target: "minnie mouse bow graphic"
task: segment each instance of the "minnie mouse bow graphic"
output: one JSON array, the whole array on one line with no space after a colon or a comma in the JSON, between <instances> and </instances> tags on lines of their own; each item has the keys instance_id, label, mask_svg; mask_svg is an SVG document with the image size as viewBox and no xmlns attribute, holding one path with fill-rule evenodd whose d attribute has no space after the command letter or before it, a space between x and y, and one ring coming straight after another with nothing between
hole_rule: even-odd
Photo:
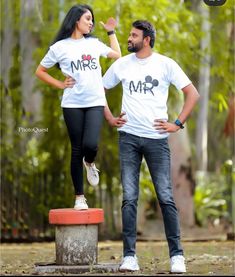
<instances>
[{"instance_id":1,"label":"minnie mouse bow graphic","mask_svg":"<svg viewBox=\"0 0 235 277\"><path fill-rule=\"evenodd\" d=\"M82 56L82 60L86 60L90 61L92 58L92 56L91 55L87 55L83 54Z\"/></svg>"}]
</instances>

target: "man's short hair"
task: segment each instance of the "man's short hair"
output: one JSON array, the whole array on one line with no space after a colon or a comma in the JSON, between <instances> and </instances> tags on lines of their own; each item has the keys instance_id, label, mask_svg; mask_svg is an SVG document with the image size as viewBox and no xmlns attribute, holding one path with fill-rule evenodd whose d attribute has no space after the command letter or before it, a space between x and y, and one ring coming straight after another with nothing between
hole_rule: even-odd
<instances>
[{"instance_id":1,"label":"man's short hair","mask_svg":"<svg viewBox=\"0 0 235 277\"><path fill-rule=\"evenodd\" d=\"M154 46L156 35L156 31L152 24L149 22L145 20L138 20L134 22L133 21L132 26L135 28L143 31L143 38L147 37L148 35L150 38L150 47L153 48Z\"/></svg>"}]
</instances>

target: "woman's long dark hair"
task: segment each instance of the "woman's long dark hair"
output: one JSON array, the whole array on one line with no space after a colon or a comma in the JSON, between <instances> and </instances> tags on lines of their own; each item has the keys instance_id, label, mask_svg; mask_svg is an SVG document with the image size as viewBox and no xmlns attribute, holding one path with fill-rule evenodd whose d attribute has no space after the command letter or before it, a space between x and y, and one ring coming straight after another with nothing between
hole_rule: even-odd
<instances>
[{"instance_id":1,"label":"woman's long dark hair","mask_svg":"<svg viewBox=\"0 0 235 277\"><path fill-rule=\"evenodd\" d=\"M51 45L55 43L60 40L65 39L71 36L76 26L76 22L79 21L82 15L89 10L91 12L92 16L93 28L95 24L95 23L93 11L91 7L87 5L76 5L72 7L67 14L56 36ZM84 34L84 37L88 37L92 35L89 34Z\"/></svg>"}]
</instances>

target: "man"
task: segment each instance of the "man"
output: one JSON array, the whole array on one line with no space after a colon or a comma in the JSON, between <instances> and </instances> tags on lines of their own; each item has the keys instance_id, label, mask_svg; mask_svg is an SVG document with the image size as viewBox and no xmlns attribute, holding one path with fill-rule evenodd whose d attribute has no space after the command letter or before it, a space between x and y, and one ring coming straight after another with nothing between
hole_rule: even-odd
<instances>
[{"instance_id":1,"label":"man","mask_svg":"<svg viewBox=\"0 0 235 277\"><path fill-rule=\"evenodd\" d=\"M168 135L184 128L183 125L199 98L199 95L196 89L177 63L168 57L153 52L152 48L154 47L156 29L147 21L139 20L134 22L128 39L128 50L133 53L123 57L113 63L106 73L103 78L104 88L109 89L122 82L123 90L122 111L119 117L115 118L110 111L107 104L105 108L105 117L111 126L115 126L119 127L119 148L121 172L121 178L123 189L122 218L123 230L123 254L124 258L120 267L120 271L134 271L139 270L138 261L136 255L136 227L137 205L139 189L139 178L142 159L144 157L148 166L161 209L163 216L166 237L168 242L171 267L170 271L173 273L181 273L186 272L183 251L180 242L180 231L178 215L173 197L170 173L170 153L168 145ZM170 84L175 85L178 90L182 90L185 95L185 102L181 112L174 123L168 122L167 107L168 89Z\"/></svg>"}]
</instances>

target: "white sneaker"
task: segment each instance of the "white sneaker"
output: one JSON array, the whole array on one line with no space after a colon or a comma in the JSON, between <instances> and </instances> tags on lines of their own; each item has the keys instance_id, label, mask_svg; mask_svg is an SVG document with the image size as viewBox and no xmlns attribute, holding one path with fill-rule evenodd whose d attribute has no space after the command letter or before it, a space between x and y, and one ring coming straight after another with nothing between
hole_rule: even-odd
<instances>
[{"instance_id":1,"label":"white sneaker","mask_svg":"<svg viewBox=\"0 0 235 277\"><path fill-rule=\"evenodd\" d=\"M75 200L75 202L74 209L79 210L87 210L88 208L88 206L86 202L86 198L83 196L81 196Z\"/></svg>"},{"instance_id":2,"label":"white sneaker","mask_svg":"<svg viewBox=\"0 0 235 277\"><path fill-rule=\"evenodd\" d=\"M177 255L172 257L171 257L170 261L171 267L171 273L184 273L186 272L185 259L182 255Z\"/></svg>"},{"instance_id":3,"label":"white sneaker","mask_svg":"<svg viewBox=\"0 0 235 277\"><path fill-rule=\"evenodd\" d=\"M93 186L97 186L99 182L99 170L96 168L95 163L88 164L83 157L83 162L85 167L87 171L87 178L89 183Z\"/></svg>"},{"instance_id":4,"label":"white sneaker","mask_svg":"<svg viewBox=\"0 0 235 277\"><path fill-rule=\"evenodd\" d=\"M133 258L133 256L127 256L123 258L121 265L120 264L119 271L125 272L123 271L136 271L140 270L138 263L138 258L137 260L136 254Z\"/></svg>"}]
</instances>

